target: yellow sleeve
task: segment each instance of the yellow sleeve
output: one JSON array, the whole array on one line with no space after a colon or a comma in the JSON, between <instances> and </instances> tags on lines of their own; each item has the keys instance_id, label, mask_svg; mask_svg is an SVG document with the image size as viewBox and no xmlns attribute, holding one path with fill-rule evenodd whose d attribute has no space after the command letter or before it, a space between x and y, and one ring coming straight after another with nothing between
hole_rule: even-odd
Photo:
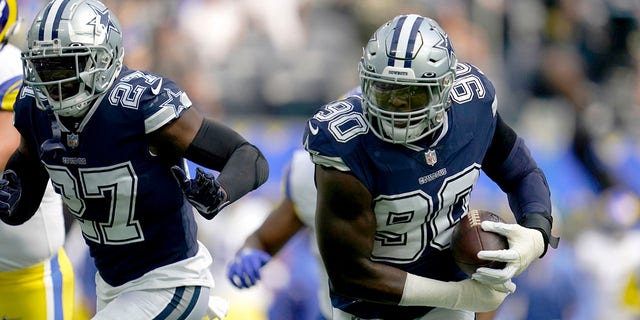
<instances>
[{"instance_id":1,"label":"yellow sleeve","mask_svg":"<svg viewBox=\"0 0 640 320\"><path fill-rule=\"evenodd\" d=\"M22 76L17 76L1 84L0 85L0 110L5 111L13 111L13 106L17 98L22 82Z\"/></svg>"}]
</instances>

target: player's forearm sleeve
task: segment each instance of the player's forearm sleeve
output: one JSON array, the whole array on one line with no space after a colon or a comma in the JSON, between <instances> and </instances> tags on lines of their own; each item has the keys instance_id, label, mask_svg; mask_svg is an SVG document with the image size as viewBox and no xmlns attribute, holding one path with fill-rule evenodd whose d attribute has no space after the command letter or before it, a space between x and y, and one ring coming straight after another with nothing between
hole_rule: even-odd
<instances>
[{"instance_id":1,"label":"player's forearm sleeve","mask_svg":"<svg viewBox=\"0 0 640 320\"><path fill-rule=\"evenodd\" d=\"M250 191L255 189L261 185L267 180L269 172L268 164L262 153L253 145L248 142L235 131L221 124L205 119L194 139L185 153L185 157L203 166L221 172L217 178L227 194L229 202L235 201Z\"/></svg>"},{"instance_id":2,"label":"player's forearm sleeve","mask_svg":"<svg viewBox=\"0 0 640 320\"><path fill-rule=\"evenodd\" d=\"M256 189L268 179L268 163L260 151L253 145L246 143L239 147L232 155L227 164L220 173L218 180L227 193L229 202L233 202L252 190Z\"/></svg>"},{"instance_id":3,"label":"player's forearm sleeve","mask_svg":"<svg viewBox=\"0 0 640 320\"><path fill-rule=\"evenodd\" d=\"M9 217L1 219L6 223L10 225L19 225L27 221L34 215L38 208L43 197L49 177L48 173L38 158L26 156L18 150L13 153L4 170L13 170L17 175L20 180L21 186L21 196L15 211Z\"/></svg>"}]
</instances>

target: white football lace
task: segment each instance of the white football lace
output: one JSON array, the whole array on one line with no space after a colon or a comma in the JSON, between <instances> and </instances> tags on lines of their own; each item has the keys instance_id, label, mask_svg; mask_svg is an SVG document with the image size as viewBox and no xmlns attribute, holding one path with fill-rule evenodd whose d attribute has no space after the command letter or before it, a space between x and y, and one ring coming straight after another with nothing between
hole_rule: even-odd
<instances>
[{"instance_id":1,"label":"white football lace","mask_svg":"<svg viewBox=\"0 0 640 320\"><path fill-rule=\"evenodd\" d=\"M469 212L469 222L471 227L477 226L481 224L481 219L478 211L476 210L471 210L473 211Z\"/></svg>"}]
</instances>

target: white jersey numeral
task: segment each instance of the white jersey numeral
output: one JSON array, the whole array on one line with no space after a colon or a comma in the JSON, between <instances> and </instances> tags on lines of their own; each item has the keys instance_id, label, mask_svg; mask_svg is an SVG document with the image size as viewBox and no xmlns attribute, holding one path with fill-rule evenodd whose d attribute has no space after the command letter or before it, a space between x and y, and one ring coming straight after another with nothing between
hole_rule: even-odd
<instances>
[{"instance_id":1,"label":"white jersey numeral","mask_svg":"<svg viewBox=\"0 0 640 320\"><path fill-rule=\"evenodd\" d=\"M428 245L439 250L443 250L449 246L453 226L456 221L453 216L453 208L457 205L461 205L464 212L468 210L470 193L480 174L480 165L474 164L456 175L446 178L443 183L437 195L439 202L438 208L434 208L434 198L420 190L391 196L379 196L374 201L374 209L378 225L372 255L372 260L396 263L408 263L418 260Z\"/></svg>"},{"instance_id":2,"label":"white jersey numeral","mask_svg":"<svg viewBox=\"0 0 640 320\"><path fill-rule=\"evenodd\" d=\"M132 243L144 240L142 230L138 221L134 219L137 185L137 177L130 162L99 168L83 168L79 169L80 182L65 167L55 166L47 166L52 183L56 189L60 191L63 201L71 213L76 216L85 238L97 243L115 245ZM102 222L82 219L87 209L85 199L107 199L109 207L104 209L108 213L108 217Z\"/></svg>"}]
</instances>

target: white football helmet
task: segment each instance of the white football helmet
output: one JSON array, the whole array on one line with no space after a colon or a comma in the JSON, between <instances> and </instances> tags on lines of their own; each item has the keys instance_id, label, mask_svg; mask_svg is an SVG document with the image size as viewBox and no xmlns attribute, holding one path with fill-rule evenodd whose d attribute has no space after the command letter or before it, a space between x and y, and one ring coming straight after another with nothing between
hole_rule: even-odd
<instances>
[{"instance_id":1,"label":"white football helmet","mask_svg":"<svg viewBox=\"0 0 640 320\"><path fill-rule=\"evenodd\" d=\"M22 55L24 72L24 83L45 95L48 102L48 107L40 99L36 99L38 107L44 110L51 110L59 115L76 117L84 115L95 99L110 87L122 68L124 51L122 45L122 34L119 22L113 13L102 3L96 0L52 0L37 15L27 34L28 48Z\"/></svg>"},{"instance_id":2,"label":"white football helmet","mask_svg":"<svg viewBox=\"0 0 640 320\"><path fill-rule=\"evenodd\" d=\"M382 140L393 143L410 143L421 139L439 129L445 121L445 113L450 104L449 95L454 82L457 58L447 35L434 19L412 14L397 16L379 28L372 36L363 50L363 54L359 66L359 73L364 101L363 108L372 131Z\"/></svg>"}]
</instances>

